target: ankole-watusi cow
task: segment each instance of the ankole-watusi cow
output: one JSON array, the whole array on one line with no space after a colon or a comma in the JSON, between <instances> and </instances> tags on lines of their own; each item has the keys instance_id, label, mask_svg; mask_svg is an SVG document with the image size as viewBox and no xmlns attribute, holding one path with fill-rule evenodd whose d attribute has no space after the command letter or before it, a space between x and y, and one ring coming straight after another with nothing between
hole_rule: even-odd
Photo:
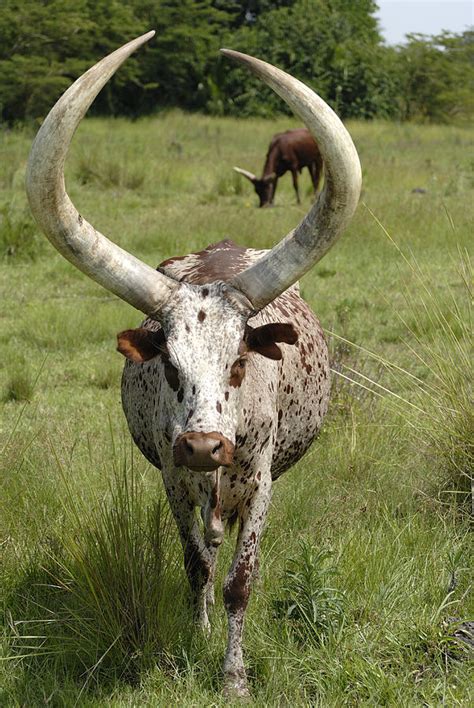
<instances>
[{"instance_id":1,"label":"ankole-watusi cow","mask_svg":"<svg viewBox=\"0 0 474 708\"><path fill-rule=\"evenodd\" d=\"M227 521L238 518L238 534L234 558L224 584L223 596L228 618L228 642L224 662L224 690L241 695L247 692L242 646L243 623L262 532L267 515L273 482L305 453L319 430L328 405L329 371L327 348L319 322L299 294L297 280L325 254L352 217L358 201L361 177L359 160L351 138L333 111L308 87L282 71L252 57L224 49L224 54L244 65L274 89L306 124L319 143L327 172L323 191L301 223L270 251L258 251L226 241L206 247L203 251L167 260L156 270L126 252L95 230L75 208L64 189L64 163L73 134L92 101L123 61L155 33L151 32L118 49L90 69L69 88L49 113L33 144L27 170L27 188L31 209L38 223L55 247L80 270L148 316L139 328L118 334L118 349L127 358L122 381L123 407L133 439L147 459L162 472L165 489L182 541L186 570L195 600L197 621L205 628L209 626L208 611L214 600L213 583L217 552ZM202 522L198 521L195 509L200 509Z\"/></svg>"},{"instance_id":2,"label":"ankole-watusi cow","mask_svg":"<svg viewBox=\"0 0 474 708\"><path fill-rule=\"evenodd\" d=\"M242 175L252 183L260 201L259 206L264 207L272 205L276 190L278 179L288 171L292 174L293 185L296 195L298 204L300 204L300 198L298 184L298 175L304 167L308 168L312 180L314 193L316 194L323 170L323 159L317 144L309 129L296 129L279 133L273 136L269 146L261 178L257 178L253 173L238 167L234 167L235 171Z\"/></svg>"}]
</instances>

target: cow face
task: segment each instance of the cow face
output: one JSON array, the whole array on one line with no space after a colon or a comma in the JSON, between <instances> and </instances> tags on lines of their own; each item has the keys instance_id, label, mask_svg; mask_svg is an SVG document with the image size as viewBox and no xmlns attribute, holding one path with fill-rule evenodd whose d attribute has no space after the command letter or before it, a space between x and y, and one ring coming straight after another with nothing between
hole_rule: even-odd
<instances>
[{"instance_id":1,"label":"cow face","mask_svg":"<svg viewBox=\"0 0 474 708\"><path fill-rule=\"evenodd\" d=\"M272 205L276 181L276 175L273 173L260 179L253 180L254 189L259 198L259 207L267 207Z\"/></svg>"},{"instance_id":2,"label":"cow face","mask_svg":"<svg viewBox=\"0 0 474 708\"><path fill-rule=\"evenodd\" d=\"M297 336L292 326L276 323L253 329L247 323L251 312L245 302L236 296L236 292L221 282L199 286L183 283L166 304L161 317L162 329L156 332L143 328L129 330L118 335L118 350L137 364L156 358L161 369L154 424L156 441L159 448L167 447L172 453L174 465L205 472L232 465L236 433L241 415L240 399L246 383L246 369L252 357L260 355L272 360L281 359L282 353L276 342L296 343Z\"/></svg>"}]
</instances>

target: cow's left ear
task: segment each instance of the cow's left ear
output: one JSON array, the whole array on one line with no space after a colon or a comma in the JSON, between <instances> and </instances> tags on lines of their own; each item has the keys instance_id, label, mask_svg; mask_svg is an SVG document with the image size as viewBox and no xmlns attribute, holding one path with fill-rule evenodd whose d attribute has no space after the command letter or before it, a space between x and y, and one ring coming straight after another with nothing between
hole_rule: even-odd
<instances>
[{"instance_id":1,"label":"cow's left ear","mask_svg":"<svg viewBox=\"0 0 474 708\"><path fill-rule=\"evenodd\" d=\"M280 360L282 356L281 348L275 343L280 342L293 345L298 341L298 335L292 324L284 323L271 323L255 328L247 326L244 338L245 345L249 351L254 351L268 358L275 360Z\"/></svg>"},{"instance_id":2,"label":"cow's left ear","mask_svg":"<svg viewBox=\"0 0 474 708\"><path fill-rule=\"evenodd\" d=\"M117 350L127 358L136 363L142 363L164 353L166 349L166 345L163 330L156 332L143 328L137 328L124 331L117 335Z\"/></svg>"}]
</instances>

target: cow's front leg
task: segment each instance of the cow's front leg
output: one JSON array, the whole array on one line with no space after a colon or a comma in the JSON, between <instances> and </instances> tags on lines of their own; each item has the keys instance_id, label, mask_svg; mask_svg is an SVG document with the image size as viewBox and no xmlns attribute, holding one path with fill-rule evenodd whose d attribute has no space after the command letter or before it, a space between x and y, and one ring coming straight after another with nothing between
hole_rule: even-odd
<instances>
[{"instance_id":1,"label":"cow's front leg","mask_svg":"<svg viewBox=\"0 0 474 708\"><path fill-rule=\"evenodd\" d=\"M207 612L207 590L209 581L211 577L214 559L206 546L197 521L194 505L184 489L180 485L167 480L164 475L165 486L170 506L178 528L184 555L184 563L193 598L196 621L201 628L206 631L211 630Z\"/></svg>"},{"instance_id":2,"label":"cow's front leg","mask_svg":"<svg viewBox=\"0 0 474 708\"><path fill-rule=\"evenodd\" d=\"M263 475L250 493L248 498L243 504L240 516L240 529L237 541L236 551L232 565L224 584L224 601L228 617L228 640L226 653L224 661L224 691L227 695L248 696L246 673L243 660L242 643L242 637L245 611L247 606L256 563L260 539L264 525L271 495L271 477L269 469L264 479Z\"/></svg>"}]
</instances>

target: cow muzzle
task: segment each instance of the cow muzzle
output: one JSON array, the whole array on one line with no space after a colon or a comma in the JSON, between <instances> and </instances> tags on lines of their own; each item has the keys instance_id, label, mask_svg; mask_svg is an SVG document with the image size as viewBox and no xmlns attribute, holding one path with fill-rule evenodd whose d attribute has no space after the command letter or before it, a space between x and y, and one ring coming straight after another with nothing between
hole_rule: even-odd
<instances>
[{"instance_id":1,"label":"cow muzzle","mask_svg":"<svg viewBox=\"0 0 474 708\"><path fill-rule=\"evenodd\" d=\"M200 432L187 432L177 437L173 450L174 462L176 467L184 466L193 471L197 471L206 472L215 470L221 466L229 467L233 462L234 446L226 437L217 432L204 433Z\"/></svg>"}]
</instances>

